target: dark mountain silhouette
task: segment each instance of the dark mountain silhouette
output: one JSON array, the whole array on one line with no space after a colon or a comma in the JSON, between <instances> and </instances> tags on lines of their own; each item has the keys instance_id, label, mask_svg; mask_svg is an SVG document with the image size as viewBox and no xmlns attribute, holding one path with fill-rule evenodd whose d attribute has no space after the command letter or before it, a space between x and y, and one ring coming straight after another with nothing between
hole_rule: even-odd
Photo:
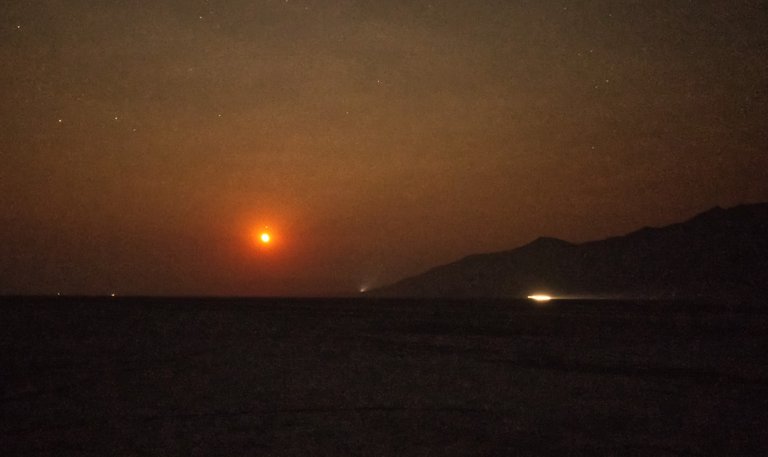
<instances>
[{"instance_id":1,"label":"dark mountain silhouette","mask_svg":"<svg viewBox=\"0 0 768 457\"><path fill-rule=\"evenodd\" d=\"M562 297L661 298L754 298L768 292L768 202L724 209L717 207L684 222L660 228L644 228L626 235L576 245L555 238L540 238L524 246L507 251L469 256L455 262L434 268L424 273L369 292L373 296L402 297L443 297L460 298L483 297L524 297L534 292L548 292Z\"/></svg>"}]
</instances>

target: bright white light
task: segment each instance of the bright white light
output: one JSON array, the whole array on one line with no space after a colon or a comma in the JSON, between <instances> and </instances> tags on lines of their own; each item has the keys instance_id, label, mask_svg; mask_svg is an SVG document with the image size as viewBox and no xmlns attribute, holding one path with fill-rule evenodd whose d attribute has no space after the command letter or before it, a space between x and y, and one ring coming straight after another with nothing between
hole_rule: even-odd
<instances>
[{"instance_id":1,"label":"bright white light","mask_svg":"<svg viewBox=\"0 0 768 457\"><path fill-rule=\"evenodd\" d=\"M540 294L536 294L534 295L529 295L527 298L531 299L538 302L547 302L553 299L550 295Z\"/></svg>"},{"instance_id":2,"label":"bright white light","mask_svg":"<svg viewBox=\"0 0 768 457\"><path fill-rule=\"evenodd\" d=\"M368 290L366 286L362 286L359 288L359 292L361 293L365 293Z\"/></svg>"}]
</instances>

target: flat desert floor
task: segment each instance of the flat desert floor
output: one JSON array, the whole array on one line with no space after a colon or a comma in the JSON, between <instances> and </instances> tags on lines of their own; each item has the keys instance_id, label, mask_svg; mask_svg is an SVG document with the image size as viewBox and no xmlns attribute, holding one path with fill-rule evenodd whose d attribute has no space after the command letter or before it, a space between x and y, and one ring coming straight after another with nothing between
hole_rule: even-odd
<instances>
[{"instance_id":1,"label":"flat desert floor","mask_svg":"<svg viewBox=\"0 0 768 457\"><path fill-rule=\"evenodd\" d=\"M449 301L322 299L161 299L118 298L4 299L0 301L0 452L3 456L140 455L218 456L251 455L339 456L464 455L608 455L625 456L768 455L768 307L745 307L676 302L555 301L541 306L527 301Z\"/></svg>"}]
</instances>

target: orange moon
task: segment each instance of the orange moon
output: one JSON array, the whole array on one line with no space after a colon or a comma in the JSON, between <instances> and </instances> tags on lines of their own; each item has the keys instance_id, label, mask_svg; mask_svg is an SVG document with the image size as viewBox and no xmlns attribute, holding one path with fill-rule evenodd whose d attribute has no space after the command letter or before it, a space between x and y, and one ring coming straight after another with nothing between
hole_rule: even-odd
<instances>
[{"instance_id":1,"label":"orange moon","mask_svg":"<svg viewBox=\"0 0 768 457\"><path fill-rule=\"evenodd\" d=\"M260 253L266 253L282 247L284 240L282 232L270 224L258 223L252 223L247 229L247 237L250 247Z\"/></svg>"},{"instance_id":2,"label":"orange moon","mask_svg":"<svg viewBox=\"0 0 768 457\"><path fill-rule=\"evenodd\" d=\"M260 226L260 227L252 229L251 234L251 238L252 242L256 247L263 248L271 248L276 240L275 236L273 232L269 226Z\"/></svg>"}]
</instances>

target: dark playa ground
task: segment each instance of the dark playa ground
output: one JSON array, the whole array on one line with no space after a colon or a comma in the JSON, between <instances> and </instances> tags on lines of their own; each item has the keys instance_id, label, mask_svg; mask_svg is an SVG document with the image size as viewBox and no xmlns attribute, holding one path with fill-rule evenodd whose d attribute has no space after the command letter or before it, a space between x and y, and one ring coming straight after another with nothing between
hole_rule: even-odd
<instances>
[{"instance_id":1,"label":"dark playa ground","mask_svg":"<svg viewBox=\"0 0 768 457\"><path fill-rule=\"evenodd\" d=\"M3 455L579 455L768 455L768 312L760 309L673 302L553 302L545 306L513 301L274 300L62 299L4 299L0 324L0 444Z\"/></svg>"}]
</instances>

